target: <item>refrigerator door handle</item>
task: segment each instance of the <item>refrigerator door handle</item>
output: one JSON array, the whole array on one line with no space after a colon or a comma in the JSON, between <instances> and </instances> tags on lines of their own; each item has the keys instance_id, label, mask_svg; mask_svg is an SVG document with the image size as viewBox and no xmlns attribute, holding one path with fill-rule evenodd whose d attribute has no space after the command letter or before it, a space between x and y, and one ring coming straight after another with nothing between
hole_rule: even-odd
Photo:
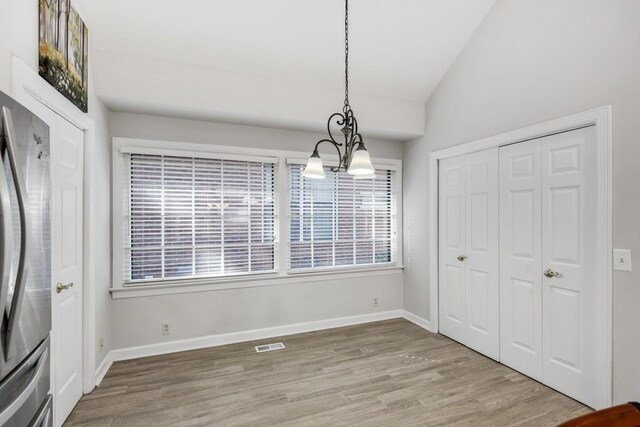
<instances>
[{"instance_id":1,"label":"refrigerator door handle","mask_svg":"<svg viewBox=\"0 0 640 427\"><path fill-rule=\"evenodd\" d=\"M0 326L4 320L10 276L11 266L13 258L13 225L10 193L5 171L3 154L4 148L2 142L4 138L0 139L0 238L2 241L0 243ZM0 131L2 126L0 121Z\"/></svg>"},{"instance_id":2,"label":"refrigerator door handle","mask_svg":"<svg viewBox=\"0 0 640 427\"><path fill-rule=\"evenodd\" d=\"M5 353L5 360L10 360L12 353L12 343L16 332L22 309L24 294L26 290L26 283L29 271L27 264L30 254L30 246L29 242L30 234L30 221L28 208L29 204L25 187L20 173L18 169L17 154L16 146L14 145L15 137L11 111L6 107L2 107L2 120L5 131L5 140L9 161L16 190L21 226L21 240L20 257L17 271L15 289L8 321L6 332Z\"/></svg>"},{"instance_id":3,"label":"refrigerator door handle","mask_svg":"<svg viewBox=\"0 0 640 427\"><path fill-rule=\"evenodd\" d=\"M40 380L45 371L48 367L48 363L44 363L48 360L48 354L49 350L47 347L40 355L36 366L33 370L34 373L31 378L28 384L23 390L0 415L0 426L4 426L24 404L31 396L35 388L37 387Z\"/></svg>"}]
</instances>

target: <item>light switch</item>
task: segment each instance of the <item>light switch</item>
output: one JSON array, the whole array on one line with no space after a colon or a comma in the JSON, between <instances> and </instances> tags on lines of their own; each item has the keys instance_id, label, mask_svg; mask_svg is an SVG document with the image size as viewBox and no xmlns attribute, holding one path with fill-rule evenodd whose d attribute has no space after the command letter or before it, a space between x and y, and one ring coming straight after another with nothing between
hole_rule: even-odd
<instances>
[{"instance_id":1,"label":"light switch","mask_svg":"<svg viewBox=\"0 0 640 427\"><path fill-rule=\"evenodd\" d=\"M614 259L613 260L613 264L614 270L623 271L632 271L631 250L625 249L614 249L613 254Z\"/></svg>"}]
</instances>

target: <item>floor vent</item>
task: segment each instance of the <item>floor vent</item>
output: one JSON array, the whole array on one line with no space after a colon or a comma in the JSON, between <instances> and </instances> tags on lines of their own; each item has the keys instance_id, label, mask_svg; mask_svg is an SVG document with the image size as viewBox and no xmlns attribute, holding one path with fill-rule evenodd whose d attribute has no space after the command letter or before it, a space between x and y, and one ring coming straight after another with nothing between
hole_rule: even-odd
<instances>
[{"instance_id":1,"label":"floor vent","mask_svg":"<svg viewBox=\"0 0 640 427\"><path fill-rule=\"evenodd\" d=\"M284 343L280 342L278 343L268 344L256 346L255 347L257 353L267 352L277 350L283 349L285 348Z\"/></svg>"}]
</instances>

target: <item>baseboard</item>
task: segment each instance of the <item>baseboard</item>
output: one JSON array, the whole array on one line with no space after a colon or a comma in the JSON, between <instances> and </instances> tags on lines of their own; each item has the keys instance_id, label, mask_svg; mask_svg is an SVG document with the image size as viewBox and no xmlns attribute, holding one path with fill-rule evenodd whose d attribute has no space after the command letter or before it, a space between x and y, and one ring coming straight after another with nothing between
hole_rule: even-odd
<instances>
[{"instance_id":1,"label":"baseboard","mask_svg":"<svg viewBox=\"0 0 640 427\"><path fill-rule=\"evenodd\" d=\"M432 326L430 321L419 316L406 310L402 310L403 312L402 317L411 322L433 333L437 333L437 331L433 330Z\"/></svg>"},{"instance_id":2,"label":"baseboard","mask_svg":"<svg viewBox=\"0 0 640 427\"><path fill-rule=\"evenodd\" d=\"M321 330L404 317L406 312L402 310L391 310L382 312L308 322L274 327L214 335L134 347L113 350L109 353L112 361L120 361L191 350L269 338L301 333Z\"/></svg>"},{"instance_id":3,"label":"baseboard","mask_svg":"<svg viewBox=\"0 0 640 427\"><path fill-rule=\"evenodd\" d=\"M95 374L95 386L99 386L99 385L112 365L114 361L113 356L113 351L109 351L103 360L97 368Z\"/></svg>"}]
</instances>

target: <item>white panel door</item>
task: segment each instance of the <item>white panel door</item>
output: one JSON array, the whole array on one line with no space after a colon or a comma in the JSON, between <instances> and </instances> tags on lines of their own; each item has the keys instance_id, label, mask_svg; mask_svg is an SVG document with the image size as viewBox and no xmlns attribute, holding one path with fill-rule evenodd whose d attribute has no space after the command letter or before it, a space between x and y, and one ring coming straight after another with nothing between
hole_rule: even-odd
<instances>
[{"instance_id":1,"label":"white panel door","mask_svg":"<svg viewBox=\"0 0 640 427\"><path fill-rule=\"evenodd\" d=\"M604 307L603 301L598 301L598 284L595 279L597 262L595 249L597 226L597 159L595 126L548 137L541 139L542 157L542 267L545 271L542 278L543 300L543 382L552 387L572 397L593 407L606 406L607 398L602 392L604 388L598 381L598 375L597 356L606 346L604 339L598 335L598 307Z\"/></svg>"},{"instance_id":2,"label":"white panel door","mask_svg":"<svg viewBox=\"0 0 640 427\"><path fill-rule=\"evenodd\" d=\"M53 298L53 346L55 365L54 396L56 425L62 425L82 395L82 310L83 244L83 147L84 135L82 131L58 115L56 125L56 132L52 134L52 158L51 168L53 176L52 215L52 278L54 283Z\"/></svg>"},{"instance_id":3,"label":"white panel door","mask_svg":"<svg viewBox=\"0 0 640 427\"><path fill-rule=\"evenodd\" d=\"M23 100L26 106L46 123L50 129L50 170L52 182L52 204L51 208L52 234L52 276L51 389L53 399L55 426L61 426L82 395L82 318L83 236L83 147L84 133L33 97L26 96ZM58 282L64 287L73 284L57 293Z\"/></svg>"},{"instance_id":4,"label":"white panel door","mask_svg":"<svg viewBox=\"0 0 640 427\"><path fill-rule=\"evenodd\" d=\"M501 362L535 379L542 380L542 352L541 227L541 147L539 139L507 146L500 148L500 356Z\"/></svg>"},{"instance_id":5,"label":"white panel door","mask_svg":"<svg viewBox=\"0 0 640 427\"><path fill-rule=\"evenodd\" d=\"M499 178L498 167L498 148L466 155L466 235L465 270L466 284L466 337L464 344L477 351L494 359L499 360L499 284L498 199Z\"/></svg>"},{"instance_id":6,"label":"white panel door","mask_svg":"<svg viewBox=\"0 0 640 427\"><path fill-rule=\"evenodd\" d=\"M439 317L440 331L445 335L464 344L466 332L466 293L465 264L464 260L466 239L465 226L465 216L466 212L465 203L466 194L465 189L465 156L441 160L439 164Z\"/></svg>"}]
</instances>

